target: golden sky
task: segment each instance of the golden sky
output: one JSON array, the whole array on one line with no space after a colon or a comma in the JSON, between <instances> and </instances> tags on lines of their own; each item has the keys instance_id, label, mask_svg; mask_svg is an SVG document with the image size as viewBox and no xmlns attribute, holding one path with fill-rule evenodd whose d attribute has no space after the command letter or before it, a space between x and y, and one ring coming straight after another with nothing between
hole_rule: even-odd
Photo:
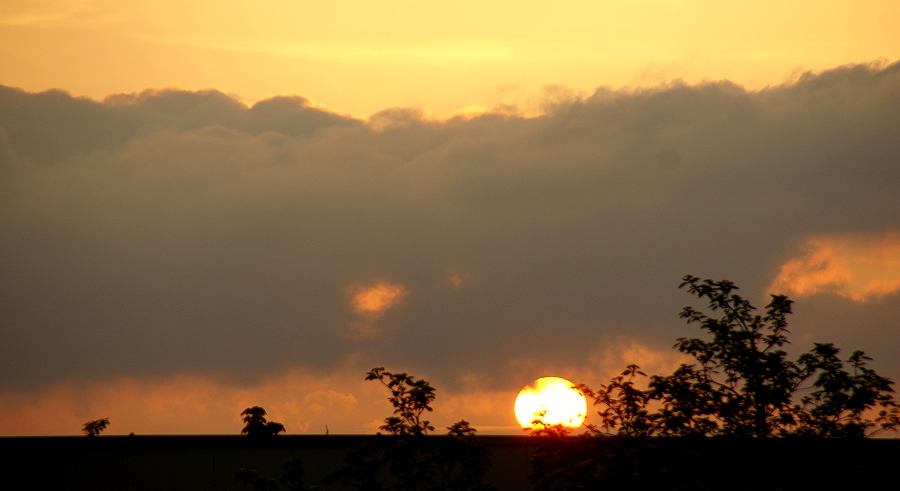
<instances>
[{"instance_id":1,"label":"golden sky","mask_svg":"<svg viewBox=\"0 0 900 491\"><path fill-rule=\"evenodd\" d=\"M122 2L115 0L5 0L0 6L0 83L32 91L58 88L100 100L107 94L173 86L186 89L216 88L251 103L268 95L295 91L343 113L366 115L394 106L413 107L438 115L508 103L522 109L536 109L544 99L593 91L598 86L624 87L647 86L678 78L691 82L728 79L753 89L790 80L806 69L816 71L840 65L900 58L900 30L896 29L900 3L893 0L825 1L615 0L573 0L553 3L522 0L437 2L416 0L357 1L252 0L162 0L146 3Z\"/></svg>"}]
</instances>

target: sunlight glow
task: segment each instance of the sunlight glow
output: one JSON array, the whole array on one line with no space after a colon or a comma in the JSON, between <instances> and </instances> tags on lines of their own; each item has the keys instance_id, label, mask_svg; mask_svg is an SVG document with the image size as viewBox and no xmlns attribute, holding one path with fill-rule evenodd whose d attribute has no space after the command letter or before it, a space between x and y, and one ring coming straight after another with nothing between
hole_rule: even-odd
<instances>
[{"instance_id":1,"label":"sunlight glow","mask_svg":"<svg viewBox=\"0 0 900 491\"><path fill-rule=\"evenodd\" d=\"M561 425L569 427L579 427L583 423L587 413L587 402L585 396L579 391L573 388L573 384L567 380L557 377L544 377L536 380L521 390L516 399L514 410L518 422L524 428L534 427L533 422L540 421L549 425Z\"/></svg>"},{"instance_id":2,"label":"sunlight glow","mask_svg":"<svg viewBox=\"0 0 900 491\"><path fill-rule=\"evenodd\" d=\"M391 107L413 107L443 118L471 105L515 107L525 112L540 110L541 88L551 83L590 93L598 86L620 88L650 87L677 79L690 83L726 79L752 89L781 84L807 70L818 71L851 62L898 59L900 52L896 26L900 5L896 0L819 1L610 0L523 4L509 0L490 2L360 2L356 0L321 2L233 0L229 2L160 0L148 3L107 0L5 0L0 3L0 83L32 91L60 88L99 100L110 94L171 86L194 90L213 87L254 102L269 94L296 90L349 114L365 117Z\"/></svg>"}]
</instances>

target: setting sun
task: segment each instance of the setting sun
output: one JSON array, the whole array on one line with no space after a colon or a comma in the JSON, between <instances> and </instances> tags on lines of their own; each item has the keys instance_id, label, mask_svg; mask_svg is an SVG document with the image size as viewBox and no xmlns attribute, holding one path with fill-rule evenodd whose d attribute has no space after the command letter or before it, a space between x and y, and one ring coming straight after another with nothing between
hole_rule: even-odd
<instances>
[{"instance_id":1,"label":"setting sun","mask_svg":"<svg viewBox=\"0 0 900 491\"><path fill-rule=\"evenodd\" d=\"M587 413L587 402L585 396L579 391L573 388L574 384L562 378L556 377L544 377L536 380L521 390L516 399L514 410L518 422L524 428L532 427L536 420L548 425L561 425L569 427L577 427L582 424Z\"/></svg>"}]
</instances>

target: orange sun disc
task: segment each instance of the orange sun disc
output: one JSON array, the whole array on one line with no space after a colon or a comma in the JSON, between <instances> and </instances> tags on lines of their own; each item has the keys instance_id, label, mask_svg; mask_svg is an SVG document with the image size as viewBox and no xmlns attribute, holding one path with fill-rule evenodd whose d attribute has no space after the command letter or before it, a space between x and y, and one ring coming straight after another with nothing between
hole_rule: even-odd
<instances>
[{"instance_id":1,"label":"orange sun disc","mask_svg":"<svg viewBox=\"0 0 900 491\"><path fill-rule=\"evenodd\" d=\"M521 390L517 396L514 408L516 419L523 428L535 427L532 423L536 420L548 425L560 425L568 427L578 427L582 425L587 413L587 402L585 396L579 391L573 388L573 383L558 377L544 377L536 380Z\"/></svg>"}]
</instances>

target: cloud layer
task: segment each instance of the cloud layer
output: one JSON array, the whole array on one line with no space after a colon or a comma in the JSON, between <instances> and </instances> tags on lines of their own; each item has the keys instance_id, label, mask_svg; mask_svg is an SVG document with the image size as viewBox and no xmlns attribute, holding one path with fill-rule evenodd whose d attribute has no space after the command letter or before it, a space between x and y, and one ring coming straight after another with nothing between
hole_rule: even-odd
<instances>
[{"instance_id":1,"label":"cloud layer","mask_svg":"<svg viewBox=\"0 0 900 491\"><path fill-rule=\"evenodd\" d=\"M519 117L508 111L438 121L396 108L362 121L321 109L299 96L271 98L249 107L220 92L150 91L96 102L53 91L36 94L0 87L0 392L31 395L66 383L199 376L246 388L295 369L325 374L382 365L429 375L438 387L460 394L471 376L480 380L479 393L516 390L556 366L586 373L604 346L627 340L657 351L668 350L676 337L692 333L675 315L691 299L674 288L684 274L733 280L759 305L773 282L799 298L794 331L800 340L839 341L846 350L865 349L885 374L900 379L896 324L888 324L900 301L895 289L885 287L870 295L866 320L845 333L855 314L852 289L799 287L828 243L814 237L895 237L900 227L900 112L900 66L849 66L801 77L798 83L751 92L726 81L693 86L676 83L631 93L599 89L590 97L552 104L541 117ZM900 280L896 269L883 269L873 260L883 286ZM860 254L875 254L880 239L859 246Z\"/></svg>"}]
</instances>

